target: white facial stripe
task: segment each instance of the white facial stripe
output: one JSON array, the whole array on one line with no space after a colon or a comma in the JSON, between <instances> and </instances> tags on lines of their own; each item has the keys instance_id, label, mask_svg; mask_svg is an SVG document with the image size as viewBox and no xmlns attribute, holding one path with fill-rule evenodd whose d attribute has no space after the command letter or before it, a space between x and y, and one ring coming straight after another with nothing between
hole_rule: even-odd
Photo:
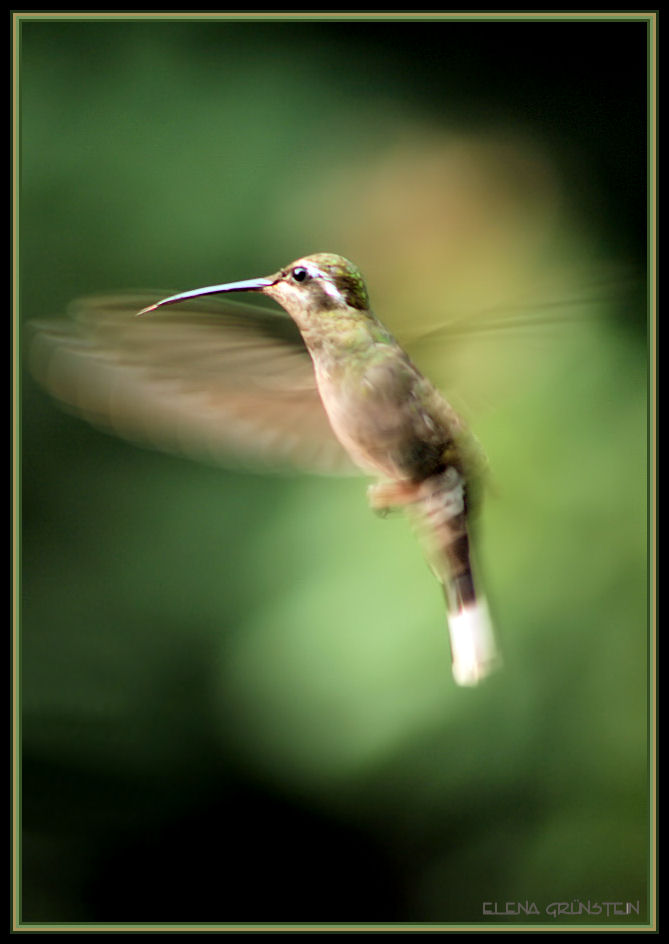
<instances>
[{"instance_id":1,"label":"white facial stripe","mask_svg":"<svg viewBox=\"0 0 669 944\"><path fill-rule=\"evenodd\" d=\"M344 298L337 288L330 282L325 278L322 283L323 290L333 299L338 302L343 302L346 300Z\"/></svg>"},{"instance_id":2,"label":"white facial stripe","mask_svg":"<svg viewBox=\"0 0 669 944\"><path fill-rule=\"evenodd\" d=\"M330 280L328 274L317 266L311 263L305 263L304 267L312 278L318 278L321 282L323 290L334 300L338 302L346 302L345 298L337 288Z\"/></svg>"}]
</instances>

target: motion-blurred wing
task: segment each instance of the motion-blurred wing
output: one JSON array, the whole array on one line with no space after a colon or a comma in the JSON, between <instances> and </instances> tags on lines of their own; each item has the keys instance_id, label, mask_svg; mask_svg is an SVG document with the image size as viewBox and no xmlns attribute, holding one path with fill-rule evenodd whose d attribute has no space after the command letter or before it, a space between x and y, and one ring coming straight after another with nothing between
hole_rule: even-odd
<instances>
[{"instance_id":1,"label":"motion-blurred wing","mask_svg":"<svg viewBox=\"0 0 669 944\"><path fill-rule=\"evenodd\" d=\"M568 364L575 368L597 341L602 323L608 320L633 323L645 309L645 284L635 273L621 270L603 273L589 279L572 277L562 285L538 287L533 295L519 299L513 304L443 316L440 322L409 337L398 334L420 369L445 393L454 407L465 415L481 417L499 404L532 391L534 385L555 370L563 371Z\"/></svg>"},{"instance_id":2,"label":"motion-blurred wing","mask_svg":"<svg viewBox=\"0 0 669 944\"><path fill-rule=\"evenodd\" d=\"M137 312L165 294L150 294L88 298L74 303L69 320L39 322L32 325L31 367L38 381L61 403L94 424L133 441L219 463L281 469L300 469L328 473L353 473L354 466L334 436L317 391L311 360L297 328L288 316L260 308L218 299L173 306L137 318Z\"/></svg>"}]
</instances>

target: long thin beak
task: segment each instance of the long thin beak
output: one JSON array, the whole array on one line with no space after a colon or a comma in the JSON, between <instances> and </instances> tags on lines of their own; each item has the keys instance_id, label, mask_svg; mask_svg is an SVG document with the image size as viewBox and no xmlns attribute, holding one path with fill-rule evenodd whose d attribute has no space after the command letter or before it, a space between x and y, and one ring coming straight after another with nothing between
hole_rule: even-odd
<instances>
[{"instance_id":1,"label":"long thin beak","mask_svg":"<svg viewBox=\"0 0 669 944\"><path fill-rule=\"evenodd\" d=\"M173 295L163 299L141 310L138 315L142 315L164 306L192 299L200 296L232 292L259 291L276 283L276 278L267 277L262 278L235 282L201 288Z\"/></svg>"}]
</instances>

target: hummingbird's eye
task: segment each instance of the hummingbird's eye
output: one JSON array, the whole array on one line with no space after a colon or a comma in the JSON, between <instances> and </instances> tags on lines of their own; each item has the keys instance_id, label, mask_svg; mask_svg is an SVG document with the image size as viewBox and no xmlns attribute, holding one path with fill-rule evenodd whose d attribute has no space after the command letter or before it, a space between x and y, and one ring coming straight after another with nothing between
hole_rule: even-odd
<instances>
[{"instance_id":1,"label":"hummingbird's eye","mask_svg":"<svg viewBox=\"0 0 669 944\"><path fill-rule=\"evenodd\" d=\"M293 279L297 282L304 282L309 276L308 270L303 267L297 267L292 270L292 275Z\"/></svg>"}]
</instances>

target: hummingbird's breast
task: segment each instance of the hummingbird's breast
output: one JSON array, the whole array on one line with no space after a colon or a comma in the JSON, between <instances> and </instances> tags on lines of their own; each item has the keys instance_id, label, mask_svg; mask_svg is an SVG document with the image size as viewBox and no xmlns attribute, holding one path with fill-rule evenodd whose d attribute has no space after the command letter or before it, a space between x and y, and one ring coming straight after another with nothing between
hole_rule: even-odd
<instances>
[{"instance_id":1,"label":"hummingbird's breast","mask_svg":"<svg viewBox=\"0 0 669 944\"><path fill-rule=\"evenodd\" d=\"M408 359L402 348L385 345L380 350L369 352L365 358L338 364L320 364L315 360L316 376L321 397L334 432L353 460L365 471L388 478L401 478L422 481L445 468L445 456L457 431L458 419L444 400Z\"/></svg>"}]
</instances>

